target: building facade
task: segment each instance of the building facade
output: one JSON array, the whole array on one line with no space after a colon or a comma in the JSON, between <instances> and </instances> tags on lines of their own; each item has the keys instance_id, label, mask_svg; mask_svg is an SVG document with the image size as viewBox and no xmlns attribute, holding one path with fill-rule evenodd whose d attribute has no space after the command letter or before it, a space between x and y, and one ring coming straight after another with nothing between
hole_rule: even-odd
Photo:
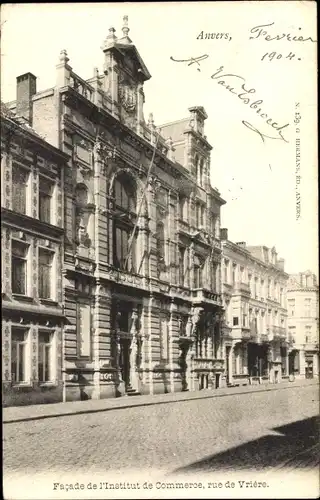
<instances>
[{"instance_id":1,"label":"building facade","mask_svg":"<svg viewBox=\"0 0 320 500\"><path fill-rule=\"evenodd\" d=\"M2 287L2 364L3 402L4 406L57 401L62 401L62 344L63 322L63 298L62 275L64 226L63 207L63 173L67 156L40 138L30 126L28 120L19 120L1 104L1 189ZM26 75L25 79L18 80L18 94L23 93L24 82L30 77Z\"/></svg>"},{"instance_id":2,"label":"building facade","mask_svg":"<svg viewBox=\"0 0 320 500\"><path fill-rule=\"evenodd\" d=\"M111 28L103 46L104 67L102 72L95 68L93 78L85 81L73 71L65 51L61 52L56 71L57 77L53 88L37 94L33 75L29 74L24 91L10 107L13 112L32 115L32 126L53 146L60 149L70 158L64 173L64 223L65 227L63 297L65 319L63 343L62 375L64 400L94 399L137 394L149 394L217 387L223 383L224 364L220 328L222 308L220 275L221 255L220 228L220 209L224 202L218 191L210 186L210 146L204 134L204 122L207 117L203 107L189 108L189 118L163 126L160 134L151 115L146 123L144 116L144 84L151 76L130 37L126 17L121 37L116 37L115 30Z\"/></svg>"},{"instance_id":3,"label":"building facade","mask_svg":"<svg viewBox=\"0 0 320 500\"><path fill-rule=\"evenodd\" d=\"M288 322L289 334L292 340L293 348L290 354L290 370L296 377L305 378L319 377L319 289L316 275L309 271L305 271L294 275L290 275L288 283L287 303L288 311Z\"/></svg>"},{"instance_id":4,"label":"building facade","mask_svg":"<svg viewBox=\"0 0 320 500\"><path fill-rule=\"evenodd\" d=\"M227 381L229 385L255 383L277 383L289 377L289 357L290 346L287 331L287 320L286 295L288 275L284 271L284 260L278 258L274 248L270 249L264 246L250 247L243 242L235 243L228 240L228 234L226 229L221 229L222 249L223 254L222 265L222 276L223 300L225 312L224 325L222 329L225 349L225 361Z\"/></svg>"}]
</instances>

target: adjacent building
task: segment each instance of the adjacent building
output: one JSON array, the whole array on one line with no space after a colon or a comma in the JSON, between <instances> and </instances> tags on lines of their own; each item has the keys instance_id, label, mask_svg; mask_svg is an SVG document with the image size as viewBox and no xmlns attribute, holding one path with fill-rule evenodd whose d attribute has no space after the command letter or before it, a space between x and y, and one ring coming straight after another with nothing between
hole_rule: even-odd
<instances>
[{"instance_id":1,"label":"adjacent building","mask_svg":"<svg viewBox=\"0 0 320 500\"><path fill-rule=\"evenodd\" d=\"M288 283L287 302L288 306L288 323L289 333L293 347L290 357L290 370L296 377L305 378L319 377L319 288L316 275L309 270L296 274L290 275Z\"/></svg>"},{"instance_id":2,"label":"adjacent building","mask_svg":"<svg viewBox=\"0 0 320 500\"><path fill-rule=\"evenodd\" d=\"M284 271L284 260L278 258L275 248L268 248L264 246L248 246L245 242L233 243L228 238L228 233L226 229L221 229L222 250L223 254L222 265L222 275L223 301L225 312L224 324L222 328L225 350L225 362L227 382L229 385L255 383L277 383L289 377L289 354L290 346L287 331L287 320L286 295L288 275Z\"/></svg>"},{"instance_id":3,"label":"adjacent building","mask_svg":"<svg viewBox=\"0 0 320 500\"><path fill-rule=\"evenodd\" d=\"M55 219L45 225L46 237L43 244L46 251L59 252L64 224L63 283L58 282L55 310L64 312L63 343L63 356L56 365L63 382L63 400L102 398L143 393L148 394L217 387L223 383L224 365L220 327L222 311L221 282L220 208L225 203L219 192L210 185L210 146L204 133L205 111L201 106L190 108L187 119L163 125L160 134L151 115L146 123L144 116L144 82L152 77L130 37L126 16L120 38L111 27L102 49L104 61L103 70L95 69L92 78L84 79L75 73L70 64L66 51L62 51L56 68L56 82L46 91L36 92L36 78L29 73L18 78L17 100L9 105L12 112L29 120L35 130L45 137L51 151L60 150L70 158L64 172L64 221L58 208L52 212ZM36 219L38 215L38 197L25 204ZM62 325L60 321L56 347L60 349ZM56 199L62 203L58 178ZM38 268L34 268L31 279L36 280ZM46 322L46 329L59 327ZM60 265L60 253L55 262ZM52 180L54 170L47 176ZM32 289L36 293L36 281Z\"/></svg>"},{"instance_id":4,"label":"adjacent building","mask_svg":"<svg viewBox=\"0 0 320 500\"><path fill-rule=\"evenodd\" d=\"M1 105L1 201L2 311L2 361L3 405L15 405L56 401L62 401L62 373L63 295L62 275L64 228L63 205L63 174L66 164L67 156L44 140L31 128L27 110L24 119L18 119L3 105ZM30 79L30 74L18 79L17 86L18 99L24 95L26 82Z\"/></svg>"}]
</instances>

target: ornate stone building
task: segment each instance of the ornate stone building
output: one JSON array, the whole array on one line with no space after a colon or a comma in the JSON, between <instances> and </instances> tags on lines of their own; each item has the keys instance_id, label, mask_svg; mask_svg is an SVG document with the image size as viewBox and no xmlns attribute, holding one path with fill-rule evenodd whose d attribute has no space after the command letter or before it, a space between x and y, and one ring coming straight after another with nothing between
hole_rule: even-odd
<instances>
[{"instance_id":1,"label":"ornate stone building","mask_svg":"<svg viewBox=\"0 0 320 500\"><path fill-rule=\"evenodd\" d=\"M305 378L319 377L319 289L316 275L310 271L307 271L289 276L287 299L288 315L288 322L289 334L293 343L293 349L289 357L290 366L290 370L296 377Z\"/></svg>"},{"instance_id":2,"label":"ornate stone building","mask_svg":"<svg viewBox=\"0 0 320 500\"><path fill-rule=\"evenodd\" d=\"M221 229L221 233L223 257L222 268L223 300L225 311L224 324L222 328L224 340L227 384L237 384L279 382L289 377L289 352L291 348L287 328L287 320L286 297L288 276L284 271L284 260L277 258L277 254L274 248L270 249L264 246L247 246L245 242L233 243L228 240L228 234L226 229Z\"/></svg>"},{"instance_id":3,"label":"ornate stone building","mask_svg":"<svg viewBox=\"0 0 320 500\"><path fill-rule=\"evenodd\" d=\"M65 242L64 251L64 309L65 315L63 363L64 400L111 397L141 393L149 394L215 387L223 383L223 362L220 333L220 319L222 308L220 274L221 247L220 240L220 207L225 203L218 192L210 186L210 146L204 134L205 110L201 107L189 108L190 117L175 124L165 124L159 132L151 115L147 123L144 118L144 84L151 76L130 37L126 17L121 38L116 37L115 30L111 28L103 46L104 64L102 73L96 68L90 80L84 80L73 71L65 50L61 52L56 72L57 78L53 88L36 94L29 85L28 103L32 110L34 128L52 144L70 156L64 179ZM11 103L11 109L17 112L17 103Z\"/></svg>"},{"instance_id":4,"label":"ornate stone building","mask_svg":"<svg viewBox=\"0 0 320 500\"><path fill-rule=\"evenodd\" d=\"M15 118L5 106L1 104L1 187L2 289L2 364L3 402L4 406L57 401L62 401L62 352L63 308L62 271L64 224L62 182L67 156L39 137L30 126L30 115L25 108L25 120ZM19 100L24 93L26 88L33 79L33 75L27 74L19 78L17 90Z\"/></svg>"}]
</instances>

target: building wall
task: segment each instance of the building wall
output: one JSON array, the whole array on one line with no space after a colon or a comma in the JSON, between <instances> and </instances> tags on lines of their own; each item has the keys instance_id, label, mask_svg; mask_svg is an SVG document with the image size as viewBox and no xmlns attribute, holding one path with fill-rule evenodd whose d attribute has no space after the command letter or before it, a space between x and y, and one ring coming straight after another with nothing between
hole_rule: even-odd
<instances>
[{"instance_id":1,"label":"building wall","mask_svg":"<svg viewBox=\"0 0 320 500\"><path fill-rule=\"evenodd\" d=\"M226 338L226 342L229 347L227 364L229 362L229 383L248 383L249 379L262 378L265 382L269 381L276 382L288 376L288 353L289 349L287 327L286 293L288 276L283 270L283 266L278 266L276 256L271 260L272 253L266 247L256 248L251 253L250 248L244 242L233 243L224 238L222 242L223 255L222 265L223 299L225 311L225 325L229 332Z\"/></svg>"},{"instance_id":2,"label":"building wall","mask_svg":"<svg viewBox=\"0 0 320 500\"><path fill-rule=\"evenodd\" d=\"M304 377L308 376L319 377L319 296L316 276L309 271L290 276L287 298L288 310L288 323L289 333L292 339L294 349L296 353L297 360L295 364L295 371L297 376Z\"/></svg>"},{"instance_id":3,"label":"building wall","mask_svg":"<svg viewBox=\"0 0 320 500\"><path fill-rule=\"evenodd\" d=\"M173 140L165 135L158 137L153 121L145 122L143 115L143 81L134 74L135 59L119 61L106 49L105 64L109 69L108 75L102 76L98 72L87 83L73 72L66 54L62 52L57 67L57 84L54 90L33 96L35 129L70 156L64 179L65 244L64 249L64 305L67 322L64 328L64 398L68 400L117 396L124 392L118 375L116 347L119 343L114 317L118 304L125 303L132 309L129 332L131 345L131 381L137 391L149 394L183 389L183 383L181 337L187 337L186 331L195 333L194 316L196 307L200 312L202 329L208 338L198 342L182 342L189 345L186 381L189 389L196 389L201 375L213 377L213 343L209 338L214 328L214 314L221 309L220 254L220 207L224 202L217 191L211 188L209 179L211 147L204 138L202 123L206 116L202 108L192 108L189 119L185 119L184 164L178 166L174 158ZM125 175L135 188L136 202L132 215L125 215L126 223L136 224L135 269L128 272L118 268L114 258L115 225L119 223L114 192L115 181ZM135 110L130 112L123 99L134 85L137 89ZM163 256L159 256L159 226L163 223ZM201 260L201 282L197 283L196 258ZM202 350L211 361L201 366ZM193 130L187 128L191 117L197 125ZM184 250L183 269L180 261L181 249ZM138 316L139 332L133 325ZM153 164L150 177L148 171L152 160ZM218 372L223 374L221 359ZM132 354L136 349L138 361ZM157 140L156 155L153 149Z\"/></svg>"},{"instance_id":4,"label":"building wall","mask_svg":"<svg viewBox=\"0 0 320 500\"><path fill-rule=\"evenodd\" d=\"M2 326L3 338L2 349L3 371L3 402L5 406L14 405L62 401L62 343L63 321L62 303L63 221L62 172L64 157L58 152L48 151L45 144L28 129L21 125L14 119L2 115L2 139L1 182L3 191L1 228L2 244ZM45 223L39 220L39 206L44 207L39 201L39 179L51 182L52 189L50 223ZM52 258L48 290L40 293L39 282L40 250ZM25 194L25 212L22 205L17 208L16 169L24 173L26 181ZM17 274L17 264L15 258L17 250L22 252L25 272L25 287L20 279L24 272ZM46 375L43 369L46 365L49 371ZM42 357L48 361L42 363Z\"/></svg>"}]
</instances>

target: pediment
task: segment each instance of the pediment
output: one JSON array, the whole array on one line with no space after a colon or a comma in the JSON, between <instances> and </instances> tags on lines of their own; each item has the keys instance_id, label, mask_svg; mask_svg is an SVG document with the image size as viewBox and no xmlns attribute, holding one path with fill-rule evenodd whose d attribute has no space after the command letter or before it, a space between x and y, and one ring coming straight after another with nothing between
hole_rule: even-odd
<instances>
[{"instance_id":1,"label":"pediment","mask_svg":"<svg viewBox=\"0 0 320 500\"><path fill-rule=\"evenodd\" d=\"M114 46L125 58L125 63L127 63L130 70L140 75L141 80L145 81L150 79L151 75L148 70L137 49L135 46L127 43L121 43L117 42Z\"/></svg>"}]
</instances>

